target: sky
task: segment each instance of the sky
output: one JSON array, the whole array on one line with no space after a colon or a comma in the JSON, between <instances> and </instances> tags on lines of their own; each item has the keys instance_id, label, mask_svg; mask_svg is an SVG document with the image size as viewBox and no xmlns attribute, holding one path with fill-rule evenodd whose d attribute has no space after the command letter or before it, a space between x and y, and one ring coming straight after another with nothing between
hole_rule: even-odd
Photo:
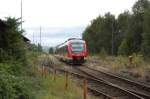
<instances>
[{"instance_id":1,"label":"sky","mask_svg":"<svg viewBox=\"0 0 150 99\"><path fill-rule=\"evenodd\" d=\"M40 33L40 28L41 26L42 46L55 46L63 42L69 38L73 37L78 38L82 38L82 33L86 27L86 26L90 24L90 22L98 16L100 15L104 15L105 13L109 12L113 14L117 17L118 15L128 9L130 12L133 5L137 0L22 0L22 5L23 21L23 28L25 31L24 35L31 40L31 43L36 43L36 44L40 42L40 37L39 39ZM9 16L19 18L21 17L21 0L0 0L0 18L4 19L4 18Z\"/></svg>"}]
</instances>

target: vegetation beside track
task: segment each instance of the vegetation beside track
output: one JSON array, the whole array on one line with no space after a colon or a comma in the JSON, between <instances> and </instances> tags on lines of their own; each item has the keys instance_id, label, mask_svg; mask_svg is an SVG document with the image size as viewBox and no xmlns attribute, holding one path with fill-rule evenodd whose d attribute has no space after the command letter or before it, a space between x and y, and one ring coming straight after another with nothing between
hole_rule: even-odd
<instances>
[{"instance_id":1,"label":"vegetation beside track","mask_svg":"<svg viewBox=\"0 0 150 99\"><path fill-rule=\"evenodd\" d=\"M91 21L91 24L87 26L83 33L83 38L87 43L87 47L89 52L92 53L97 54L104 49L108 54L109 55L130 55L134 53L138 53L142 54L145 58L150 57L150 32L150 27L149 29L150 21L150 1L148 0L137 0L134 4L131 9L131 11L127 10L126 10L122 13L117 16L119 17L117 17L109 12L104 15L100 15Z\"/></svg>"},{"instance_id":2,"label":"vegetation beside track","mask_svg":"<svg viewBox=\"0 0 150 99\"><path fill-rule=\"evenodd\" d=\"M4 20L0 19L0 99L25 99L30 98L34 99L33 93L32 93L34 89L33 87L34 85L31 79L32 75L31 77L32 72L30 68L30 66L28 62L27 55L28 48L25 41L23 39L23 31L19 29L19 25L20 25L19 19L9 17L5 19Z\"/></svg>"},{"instance_id":3,"label":"vegetation beside track","mask_svg":"<svg viewBox=\"0 0 150 99\"><path fill-rule=\"evenodd\" d=\"M150 71L150 63L148 61L144 60L144 58L140 55L134 54L132 55L133 59L132 57L132 62L130 65L129 58L130 57L122 56L110 56L102 54L103 55L95 56L91 56L90 55L89 60L96 60L94 65L98 68L105 67L103 68L110 70L108 71L113 71L113 72L121 74L130 79L136 79L148 82L150 82L150 75L149 77Z\"/></svg>"},{"instance_id":4,"label":"vegetation beside track","mask_svg":"<svg viewBox=\"0 0 150 99\"><path fill-rule=\"evenodd\" d=\"M39 80L37 76L35 74L32 68L32 63L40 53L41 53L42 49L40 45L37 46L37 45L30 44L24 40L23 34L23 30L20 30L19 28L20 24L20 20L15 18L7 17L9 18L3 19L5 20L0 19L0 99L35 99L36 91L39 88L38 83L39 85Z\"/></svg>"},{"instance_id":5,"label":"vegetation beside track","mask_svg":"<svg viewBox=\"0 0 150 99\"><path fill-rule=\"evenodd\" d=\"M55 82L54 80L54 76L53 74L49 74L49 75L46 76L48 77L42 78L41 83L41 88L37 93L36 99L82 99L82 90L72 82L71 83L71 79L69 82L69 86L68 90L65 90L65 77L60 75L57 75ZM39 75L38 73L39 77L41 77L40 73Z\"/></svg>"},{"instance_id":6,"label":"vegetation beside track","mask_svg":"<svg viewBox=\"0 0 150 99\"><path fill-rule=\"evenodd\" d=\"M46 75L42 76L41 65L40 63L46 60L47 61L48 61L49 66L57 66L62 64L58 63L58 60L54 58L54 56L43 54L37 58L36 59L36 63L33 63L33 65L37 66L35 67L33 66L34 73L35 73L38 78L39 82L39 88L36 92L36 99L83 99L83 92L82 87L78 86L73 80L70 76L69 79L68 84L68 88L69 89L65 90L65 75L60 74L56 74L55 76L55 80L54 81L54 76L53 72L48 73L48 71L46 71ZM95 97L88 96L88 99L95 99Z\"/></svg>"},{"instance_id":7,"label":"vegetation beside track","mask_svg":"<svg viewBox=\"0 0 150 99\"><path fill-rule=\"evenodd\" d=\"M145 80L149 82L150 82L150 75L149 77L150 71L150 62L149 64L150 56L150 27L149 29L150 23L150 1L148 0L137 0L132 7L131 11L126 10L122 13L120 13L117 17L109 12L104 15L100 15L96 18L92 20L90 25L87 26L83 33L83 39L87 42L87 46L89 54L93 54L99 57L100 54L100 64L104 66L111 70L118 71L126 75L130 78L131 76L135 78L140 78L141 80ZM133 60L132 65L129 61L128 56L132 56Z\"/></svg>"}]
</instances>

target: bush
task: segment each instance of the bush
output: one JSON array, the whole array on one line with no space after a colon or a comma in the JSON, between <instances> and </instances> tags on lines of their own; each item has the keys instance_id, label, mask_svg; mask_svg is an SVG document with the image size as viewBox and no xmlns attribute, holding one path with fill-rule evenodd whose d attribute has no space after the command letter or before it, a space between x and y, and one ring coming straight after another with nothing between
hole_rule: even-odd
<instances>
[{"instance_id":1,"label":"bush","mask_svg":"<svg viewBox=\"0 0 150 99\"><path fill-rule=\"evenodd\" d=\"M128 61L128 58L120 55L120 56L115 57L111 57L107 58L107 62L109 66L110 66L112 67L108 67L114 70L118 70L122 68L126 68L125 67Z\"/></svg>"},{"instance_id":2,"label":"bush","mask_svg":"<svg viewBox=\"0 0 150 99\"><path fill-rule=\"evenodd\" d=\"M132 54L133 58L133 62L135 67L139 67L140 66L144 63L144 59L143 55L134 53Z\"/></svg>"},{"instance_id":3,"label":"bush","mask_svg":"<svg viewBox=\"0 0 150 99\"><path fill-rule=\"evenodd\" d=\"M99 57L102 59L106 59L107 53L105 50L105 48L102 48L99 54Z\"/></svg>"},{"instance_id":4,"label":"bush","mask_svg":"<svg viewBox=\"0 0 150 99\"><path fill-rule=\"evenodd\" d=\"M11 68L10 64L0 64L0 99L26 99L27 96L30 96L30 89L29 87L31 86L31 82L30 84L29 79L25 78L26 77L20 76L21 77L11 74L12 72L12 66Z\"/></svg>"},{"instance_id":5,"label":"bush","mask_svg":"<svg viewBox=\"0 0 150 99\"><path fill-rule=\"evenodd\" d=\"M34 85L32 81L30 79L29 73L27 72L28 66L26 54L27 49L23 40L22 35L22 30L21 32L19 28L20 22L19 23L18 19L12 18L8 18L5 20L1 20L0 18L0 99L27 99L27 97L31 97L32 89ZM32 70L29 71L32 72Z\"/></svg>"},{"instance_id":6,"label":"bush","mask_svg":"<svg viewBox=\"0 0 150 99\"><path fill-rule=\"evenodd\" d=\"M121 44L118 49L118 55L128 55L129 53L129 48L128 43L126 39L124 39L121 43Z\"/></svg>"}]
</instances>

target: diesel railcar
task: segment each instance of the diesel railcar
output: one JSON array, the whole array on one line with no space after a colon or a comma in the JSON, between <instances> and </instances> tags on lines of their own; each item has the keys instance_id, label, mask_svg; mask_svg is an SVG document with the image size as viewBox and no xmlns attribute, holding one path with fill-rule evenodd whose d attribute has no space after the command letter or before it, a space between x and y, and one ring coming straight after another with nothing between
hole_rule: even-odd
<instances>
[{"instance_id":1,"label":"diesel railcar","mask_svg":"<svg viewBox=\"0 0 150 99\"><path fill-rule=\"evenodd\" d=\"M84 40L77 38L71 38L69 39L63 43L58 45L57 47L56 45L56 50L55 52L58 57L60 57L60 59L68 63L79 64L81 64L85 62L86 61L85 57L86 59L88 52L87 54L87 49L86 42Z\"/></svg>"}]
</instances>

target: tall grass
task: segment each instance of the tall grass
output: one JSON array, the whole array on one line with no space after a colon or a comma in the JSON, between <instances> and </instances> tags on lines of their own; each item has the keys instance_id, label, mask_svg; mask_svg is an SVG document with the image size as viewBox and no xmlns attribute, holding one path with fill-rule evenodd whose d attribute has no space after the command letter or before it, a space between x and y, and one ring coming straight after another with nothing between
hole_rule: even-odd
<instances>
[{"instance_id":1,"label":"tall grass","mask_svg":"<svg viewBox=\"0 0 150 99\"><path fill-rule=\"evenodd\" d=\"M129 57L125 56L107 56L107 54L104 58L102 57L103 55L101 57L99 53L98 57L100 58L101 66L102 66L114 71L127 70L130 72L131 72L132 75L136 77L144 77L146 75L146 71L149 70L150 72L150 66L148 62L144 60L144 59L143 55L134 53L130 56L132 56L132 60L131 64L129 61Z\"/></svg>"},{"instance_id":2,"label":"tall grass","mask_svg":"<svg viewBox=\"0 0 150 99\"><path fill-rule=\"evenodd\" d=\"M104 60L106 59L107 55L107 53L104 48L102 48L99 54L99 57Z\"/></svg>"},{"instance_id":3,"label":"tall grass","mask_svg":"<svg viewBox=\"0 0 150 99\"><path fill-rule=\"evenodd\" d=\"M41 71L39 70L41 70L40 65L40 64L35 65L38 67L35 71L36 75L41 79L39 85L40 83L40 90L35 93L36 95L36 99L83 99L83 92L82 88L77 85L73 80L73 79L70 78L72 77L69 77L68 84L68 88L69 89L65 90L65 75L61 74L56 74L55 82L54 79L54 74L52 73L47 74L47 76L46 77L42 77ZM48 60L49 64L50 62L52 66L57 66L58 64L54 61L58 61L52 56L46 55L40 55L42 56L38 57L38 61L47 60ZM90 98L92 97L88 96L88 99L96 99L94 98Z\"/></svg>"},{"instance_id":4,"label":"tall grass","mask_svg":"<svg viewBox=\"0 0 150 99\"><path fill-rule=\"evenodd\" d=\"M82 92L81 88L77 87L70 79L69 81L69 85L67 90L65 90L65 77L61 75L57 75L56 78L55 82L53 78L54 76L55 75L51 74L49 75L45 78L43 78L42 83L42 88L43 86L42 91L41 89L38 93L40 94L37 94L37 99L82 99Z\"/></svg>"}]
</instances>

